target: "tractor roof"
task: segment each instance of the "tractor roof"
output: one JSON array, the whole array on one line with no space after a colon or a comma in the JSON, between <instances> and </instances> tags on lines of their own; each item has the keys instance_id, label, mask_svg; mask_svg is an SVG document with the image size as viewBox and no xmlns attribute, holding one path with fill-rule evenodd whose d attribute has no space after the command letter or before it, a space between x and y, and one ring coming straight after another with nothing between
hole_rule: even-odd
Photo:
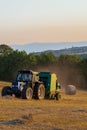
<instances>
[{"instance_id":1,"label":"tractor roof","mask_svg":"<svg viewBox=\"0 0 87 130\"><path fill-rule=\"evenodd\" d=\"M24 73L30 73L32 71L24 70L20 70L17 72Z\"/></svg>"},{"instance_id":2,"label":"tractor roof","mask_svg":"<svg viewBox=\"0 0 87 130\"><path fill-rule=\"evenodd\" d=\"M37 74L39 73L31 70L20 70L17 72L24 73L28 73Z\"/></svg>"}]
</instances>

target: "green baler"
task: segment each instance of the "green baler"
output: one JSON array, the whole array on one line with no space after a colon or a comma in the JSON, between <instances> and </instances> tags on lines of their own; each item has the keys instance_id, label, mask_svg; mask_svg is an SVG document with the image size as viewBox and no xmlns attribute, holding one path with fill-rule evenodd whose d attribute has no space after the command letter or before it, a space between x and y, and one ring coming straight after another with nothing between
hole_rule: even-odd
<instances>
[{"instance_id":1,"label":"green baler","mask_svg":"<svg viewBox=\"0 0 87 130\"><path fill-rule=\"evenodd\" d=\"M40 82L41 80L44 84L45 88L45 95L46 97L55 98L58 100L61 98L60 89L61 87L59 83L58 82L57 77L55 73L45 72L40 72L39 74Z\"/></svg>"}]
</instances>

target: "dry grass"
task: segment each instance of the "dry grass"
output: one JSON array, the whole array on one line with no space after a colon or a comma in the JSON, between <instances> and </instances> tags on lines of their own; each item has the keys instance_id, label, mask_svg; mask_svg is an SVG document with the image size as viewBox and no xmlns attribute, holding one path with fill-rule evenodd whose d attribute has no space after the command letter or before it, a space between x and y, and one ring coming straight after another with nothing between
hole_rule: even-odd
<instances>
[{"instance_id":1,"label":"dry grass","mask_svg":"<svg viewBox=\"0 0 87 130\"><path fill-rule=\"evenodd\" d=\"M52 100L41 100L43 101L37 100L31 100L31 101L19 99L12 97L8 98L4 98L0 97L0 130L39 130L86 130L87 128L87 92L85 91L77 90L77 94L73 96L65 95L63 91L62 95L62 99L60 101ZM22 117L28 117L26 116L30 114L31 114L33 119L32 122L22 120ZM13 124L9 123L6 124L6 122L13 121L16 119L21 120L23 121L18 123ZM1 89L3 87L1 86L8 84L6 83L1 82L0 85Z\"/></svg>"}]
</instances>

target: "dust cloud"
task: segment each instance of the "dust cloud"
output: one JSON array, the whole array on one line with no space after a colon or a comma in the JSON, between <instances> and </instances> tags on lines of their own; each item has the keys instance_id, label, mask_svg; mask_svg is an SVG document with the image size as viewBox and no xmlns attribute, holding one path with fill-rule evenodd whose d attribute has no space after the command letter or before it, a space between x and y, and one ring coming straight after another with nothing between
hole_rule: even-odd
<instances>
[{"instance_id":1,"label":"dust cloud","mask_svg":"<svg viewBox=\"0 0 87 130\"><path fill-rule=\"evenodd\" d=\"M41 72L42 71L43 72L47 72L56 73L57 75L58 80L61 85L63 88L67 87L67 85L75 85L77 89L78 88L85 88L85 82L84 78L80 73L78 68L74 67L74 68L67 66L53 66L55 65L51 66L52 65L48 66L42 67L39 66L36 71Z\"/></svg>"}]
</instances>

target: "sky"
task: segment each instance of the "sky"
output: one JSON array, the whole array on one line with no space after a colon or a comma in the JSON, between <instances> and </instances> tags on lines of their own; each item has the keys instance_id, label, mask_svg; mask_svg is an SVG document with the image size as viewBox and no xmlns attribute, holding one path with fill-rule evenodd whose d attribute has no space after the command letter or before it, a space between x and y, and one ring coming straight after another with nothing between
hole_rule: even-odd
<instances>
[{"instance_id":1,"label":"sky","mask_svg":"<svg viewBox=\"0 0 87 130\"><path fill-rule=\"evenodd\" d=\"M70 42L87 41L87 0L0 0L0 43L15 44L23 44L37 42Z\"/></svg>"}]
</instances>

